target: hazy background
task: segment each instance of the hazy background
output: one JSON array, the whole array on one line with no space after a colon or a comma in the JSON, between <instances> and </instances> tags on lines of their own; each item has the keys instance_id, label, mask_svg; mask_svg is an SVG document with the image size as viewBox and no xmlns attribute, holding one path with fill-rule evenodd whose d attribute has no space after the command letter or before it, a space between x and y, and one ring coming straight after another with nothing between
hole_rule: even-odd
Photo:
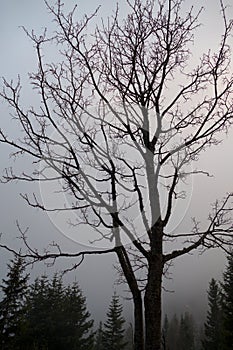
<instances>
[{"instance_id":1,"label":"hazy background","mask_svg":"<svg viewBox=\"0 0 233 350\"><path fill-rule=\"evenodd\" d=\"M0 0L0 76L15 80L20 73L22 84L26 86L23 91L23 98L27 105L33 105L33 96L29 89L27 72L32 71L36 68L36 57L32 44L20 27L25 26L29 31L33 29L39 34L44 27L53 28L52 18L48 13L42 0ZM165 287L172 293L164 292L164 310L171 312L179 312L188 309L198 318L206 306L206 291L210 277L220 278L224 268L225 260L224 254L218 250L213 250L202 256L196 255L183 257L175 261L175 266L170 269L169 280L164 281ZM16 220L24 227L29 227L30 234L29 239L34 246L43 247L50 241L60 242L66 251L76 251L80 249L80 245L69 240L55 227L46 214L27 206L19 196L20 192L26 192L29 187L22 183L0 185L0 232L4 233L3 240L13 247L18 247ZM232 154L232 132L222 137L226 140L219 146L204 153L200 160L199 167L214 174L214 178L207 178L198 176L193 179L193 184L189 183L187 188L191 200L180 226L184 232L190 228L190 218L194 216L205 222L209 212L210 204L217 198L222 198L226 192L232 190L233 166ZM129 296L125 292L126 286L115 286L117 275L112 266L115 261L114 254L103 257L87 257L79 269L65 276L65 280L70 281L76 278L87 297L89 310L95 318L102 319L104 315L114 289L123 297ZM195 8L202 6L206 7L200 18L203 25L198 29L194 49L194 59L201 53L209 48L216 48L221 37L222 23L220 15L219 1L189 1L185 2L187 8L194 3ZM78 5L80 15L86 12L91 13L98 5L102 5L99 15L105 17L111 13L114 4L107 0L79 0ZM18 132L13 121L9 118L9 110L2 102L0 105L1 127ZM69 266L70 261L62 260L51 271L42 263L35 266L31 271L32 277L45 272L51 274L57 269ZM9 148L0 144L1 174L3 169L11 164L8 159ZM0 250L0 280L5 274L9 254ZM72 0L64 1L66 5L70 9L76 2ZM30 164L23 158L19 166L27 168ZM130 313L130 302L125 301L126 313ZM124 12L124 1L118 0L122 13ZM229 6L228 11L229 16L233 17L233 8Z\"/></svg>"}]
</instances>

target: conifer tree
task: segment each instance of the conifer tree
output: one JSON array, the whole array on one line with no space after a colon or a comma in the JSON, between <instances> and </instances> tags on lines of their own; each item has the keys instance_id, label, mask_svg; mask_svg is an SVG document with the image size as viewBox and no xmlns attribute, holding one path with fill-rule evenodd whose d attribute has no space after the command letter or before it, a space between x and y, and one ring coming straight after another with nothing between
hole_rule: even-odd
<instances>
[{"instance_id":1,"label":"conifer tree","mask_svg":"<svg viewBox=\"0 0 233 350\"><path fill-rule=\"evenodd\" d=\"M92 350L93 346L93 335L91 331L93 325L93 321L89 319L90 315L86 308L85 298L76 282L67 287L64 286L61 277L55 274L51 282L45 275L36 280L31 287L30 294L27 303L27 325L28 332L26 338L24 349L29 350L36 348L40 349L59 350L67 349L72 350Z\"/></svg>"},{"instance_id":2,"label":"conifer tree","mask_svg":"<svg viewBox=\"0 0 233 350\"><path fill-rule=\"evenodd\" d=\"M226 350L232 350L233 344L233 252L232 250L227 259L228 263L226 269L223 275L222 291L222 295L223 321L223 329L222 333L223 339L223 349Z\"/></svg>"},{"instance_id":3,"label":"conifer tree","mask_svg":"<svg viewBox=\"0 0 233 350\"><path fill-rule=\"evenodd\" d=\"M168 339L169 323L167 314L165 314L163 326L162 333L162 335L163 349L166 350L168 349Z\"/></svg>"},{"instance_id":4,"label":"conifer tree","mask_svg":"<svg viewBox=\"0 0 233 350\"><path fill-rule=\"evenodd\" d=\"M125 339L124 337L126 344L127 342L125 349L126 350L133 350L133 326L131 322L126 329L125 332Z\"/></svg>"},{"instance_id":5,"label":"conifer tree","mask_svg":"<svg viewBox=\"0 0 233 350\"><path fill-rule=\"evenodd\" d=\"M193 350L194 348L194 322L192 316L187 312L186 311L184 315L181 315L179 331L179 342L178 340L179 346L179 350Z\"/></svg>"},{"instance_id":6,"label":"conifer tree","mask_svg":"<svg viewBox=\"0 0 233 350\"><path fill-rule=\"evenodd\" d=\"M28 288L27 283L29 275L25 274L25 267L23 259L16 255L8 266L7 278L2 280L1 288L3 293L3 298L0 304L0 346L1 350L10 349L18 350L20 341L19 339L20 335L20 330L22 325L23 319L23 311L26 294Z\"/></svg>"},{"instance_id":7,"label":"conifer tree","mask_svg":"<svg viewBox=\"0 0 233 350\"><path fill-rule=\"evenodd\" d=\"M180 327L178 319L176 314L174 314L169 323L168 336L168 349L177 350L179 350L178 337L179 339L179 329Z\"/></svg>"},{"instance_id":8,"label":"conifer tree","mask_svg":"<svg viewBox=\"0 0 233 350\"><path fill-rule=\"evenodd\" d=\"M65 296L64 300L65 302L64 306L63 325L65 337L64 342L66 345L67 349L77 350L93 350L94 336L92 330L94 320L90 319L90 314L87 310L86 304L86 300L81 291L79 287L77 282L75 282L65 290Z\"/></svg>"},{"instance_id":9,"label":"conifer tree","mask_svg":"<svg viewBox=\"0 0 233 350\"><path fill-rule=\"evenodd\" d=\"M96 333L94 348L94 350L102 350L103 348L102 339L103 331L102 326L102 322L100 322L99 325L99 327Z\"/></svg>"},{"instance_id":10,"label":"conifer tree","mask_svg":"<svg viewBox=\"0 0 233 350\"><path fill-rule=\"evenodd\" d=\"M124 339L124 325L125 321L122 315L123 308L119 301L119 297L114 293L107 314L107 320L104 324L102 340L103 342L103 350L119 350L119 349L123 350L126 346L127 344Z\"/></svg>"},{"instance_id":11,"label":"conifer tree","mask_svg":"<svg viewBox=\"0 0 233 350\"><path fill-rule=\"evenodd\" d=\"M216 280L212 278L209 284L208 295L208 308L207 317L206 321L204 325L204 331L203 350L220 350L221 334L221 304L220 289Z\"/></svg>"},{"instance_id":12,"label":"conifer tree","mask_svg":"<svg viewBox=\"0 0 233 350\"><path fill-rule=\"evenodd\" d=\"M51 322L53 318L52 312L56 306L53 301L53 308L50 299L51 295L50 288L49 284L50 284L49 280L47 276L44 275L39 278L36 278L35 282L30 286L29 295L27 301L26 308L26 312L27 326L25 334L25 349L38 348L49 348L48 340L51 336L51 330L52 326Z\"/></svg>"},{"instance_id":13,"label":"conifer tree","mask_svg":"<svg viewBox=\"0 0 233 350\"><path fill-rule=\"evenodd\" d=\"M197 329L196 328L195 337L195 349L198 350L203 350L203 343L205 338L204 329L204 325L200 324L199 325Z\"/></svg>"}]
</instances>

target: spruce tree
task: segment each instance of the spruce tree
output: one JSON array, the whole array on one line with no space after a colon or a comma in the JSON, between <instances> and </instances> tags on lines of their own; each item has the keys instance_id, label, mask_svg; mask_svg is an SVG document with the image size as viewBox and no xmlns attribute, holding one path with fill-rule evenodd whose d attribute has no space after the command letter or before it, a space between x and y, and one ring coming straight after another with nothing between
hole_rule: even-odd
<instances>
[{"instance_id":1,"label":"spruce tree","mask_svg":"<svg viewBox=\"0 0 233 350\"><path fill-rule=\"evenodd\" d=\"M25 334L25 349L42 349L49 347L48 340L51 335L51 320L53 316L51 314L54 308L51 308L49 288L49 281L48 277L44 275L39 278L36 278L35 282L30 286L29 295L27 300L26 309L27 326Z\"/></svg>"},{"instance_id":2,"label":"spruce tree","mask_svg":"<svg viewBox=\"0 0 233 350\"><path fill-rule=\"evenodd\" d=\"M183 315L181 315L179 331L179 338L178 342L179 346L179 350L193 350L194 348L194 322L192 316L189 312L185 312L185 314Z\"/></svg>"},{"instance_id":3,"label":"spruce tree","mask_svg":"<svg viewBox=\"0 0 233 350\"><path fill-rule=\"evenodd\" d=\"M227 259L228 263L226 269L223 275L222 292L222 298L223 318L223 329L222 333L223 339L223 349L226 350L232 350L233 346L233 252L232 250Z\"/></svg>"},{"instance_id":4,"label":"spruce tree","mask_svg":"<svg viewBox=\"0 0 233 350\"><path fill-rule=\"evenodd\" d=\"M133 325L130 323L126 329L125 332L125 337L124 337L126 344L125 350L132 350L134 349L133 338Z\"/></svg>"},{"instance_id":5,"label":"spruce tree","mask_svg":"<svg viewBox=\"0 0 233 350\"><path fill-rule=\"evenodd\" d=\"M96 333L94 346L94 350L103 350L102 338L103 334L102 323L101 321L99 324L99 327Z\"/></svg>"},{"instance_id":6,"label":"spruce tree","mask_svg":"<svg viewBox=\"0 0 233 350\"><path fill-rule=\"evenodd\" d=\"M74 350L92 350L93 344L93 336L92 331L93 321L89 319L90 315L86 308L85 298L76 282L65 288L61 277L55 274L51 282L45 275L35 281L31 288L27 303L27 333L25 337L25 350L37 349L61 350L65 349Z\"/></svg>"},{"instance_id":7,"label":"spruce tree","mask_svg":"<svg viewBox=\"0 0 233 350\"><path fill-rule=\"evenodd\" d=\"M167 314L165 314L163 325L162 333L162 337L163 349L166 350L168 349L168 339L169 323Z\"/></svg>"},{"instance_id":8,"label":"spruce tree","mask_svg":"<svg viewBox=\"0 0 233 350\"><path fill-rule=\"evenodd\" d=\"M179 338L179 331L180 327L178 319L176 314L174 314L169 323L168 336L167 334L168 342L168 349L177 350L179 350L179 346L178 342Z\"/></svg>"},{"instance_id":9,"label":"spruce tree","mask_svg":"<svg viewBox=\"0 0 233 350\"><path fill-rule=\"evenodd\" d=\"M64 343L67 349L74 350L93 350L94 336L92 330L94 320L90 319L90 314L87 310L86 304L86 300L81 291L79 287L77 282L74 282L72 286L70 286L65 290L64 303L63 325L65 338L64 339Z\"/></svg>"},{"instance_id":10,"label":"spruce tree","mask_svg":"<svg viewBox=\"0 0 233 350\"><path fill-rule=\"evenodd\" d=\"M203 350L219 350L221 345L220 346L221 338L221 307L220 302L221 300L219 287L215 279L212 278L209 284L208 295L208 308L207 317L206 321L204 325L204 331Z\"/></svg>"},{"instance_id":11,"label":"spruce tree","mask_svg":"<svg viewBox=\"0 0 233 350\"><path fill-rule=\"evenodd\" d=\"M119 350L119 349L123 350L126 346L127 344L124 339L124 325L125 321L122 315L123 308L119 301L119 297L114 293L107 314L107 321L104 323L102 339L103 343L103 350Z\"/></svg>"},{"instance_id":12,"label":"spruce tree","mask_svg":"<svg viewBox=\"0 0 233 350\"><path fill-rule=\"evenodd\" d=\"M25 272L25 267L23 259L16 255L8 266L7 278L2 280L1 288L3 293L3 298L0 304L0 347L2 350L9 349L20 349L20 334L23 321L24 307L25 299L28 287L27 283L29 276Z\"/></svg>"}]
</instances>

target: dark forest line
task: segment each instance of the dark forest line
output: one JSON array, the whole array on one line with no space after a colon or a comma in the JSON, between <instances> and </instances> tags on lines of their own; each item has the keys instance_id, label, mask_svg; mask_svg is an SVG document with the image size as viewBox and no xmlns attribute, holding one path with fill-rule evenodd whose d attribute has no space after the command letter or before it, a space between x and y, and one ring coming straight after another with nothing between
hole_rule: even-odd
<instances>
[{"instance_id":1,"label":"dark forest line","mask_svg":"<svg viewBox=\"0 0 233 350\"><path fill-rule=\"evenodd\" d=\"M55 349L102 350L119 350L133 350L133 328L131 324L127 323L123 316L123 306L118 295L113 294L104 322L99 323L97 330L86 304L86 299L79 285L76 281L66 286L63 281L62 275L56 274L51 278L43 275L35 279L34 283L29 283L29 276L26 272L24 260L18 256L9 262L7 277L1 281L2 298L0 302L0 349L5 350L51 350ZM208 310L205 322L201 326L196 323L190 311L179 315L174 314L170 319L165 314L162 329L162 349L167 350L225 350L232 349L233 339L233 253L228 255L228 262L224 272L222 282L217 282L214 278L209 282L208 297Z\"/></svg>"}]
</instances>

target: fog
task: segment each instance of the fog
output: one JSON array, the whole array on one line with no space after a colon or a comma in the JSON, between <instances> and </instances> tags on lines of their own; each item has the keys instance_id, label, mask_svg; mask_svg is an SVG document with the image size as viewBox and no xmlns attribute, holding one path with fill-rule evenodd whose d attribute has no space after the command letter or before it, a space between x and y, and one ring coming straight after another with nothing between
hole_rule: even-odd
<instances>
[{"instance_id":1,"label":"fog","mask_svg":"<svg viewBox=\"0 0 233 350\"><path fill-rule=\"evenodd\" d=\"M42 0L33 1L27 0L9 0L1 3L0 22L0 38L1 44L0 75L10 79L16 79L19 72L23 84L28 82L27 72L33 70L36 66L36 59L31 42L19 26L23 25L27 28L40 32L43 27L53 25ZM195 254L179 258L170 269L168 277L164 281L163 303L165 312L169 313L190 310L197 319L204 316L206 305L206 292L209 280L213 277L220 280L226 262L224 253L219 250L212 250L202 255ZM19 234L16 224L17 219L23 229L29 227L28 236L32 246L43 248L50 242L55 241L62 245L64 251L78 251L82 246L63 235L46 214L27 206L19 194L27 192L33 186L18 182L14 184L0 184L1 203L0 220L0 230L3 234L2 240L14 248L19 247L19 240L16 238ZM224 140L221 145L212 148L203 154L199 161L198 167L213 174L213 177L203 177L198 175L187 184L187 190L189 201L184 213L182 212L175 228L185 233L191 226L191 218L195 216L205 224L210 208L210 204L214 202L216 198L222 198L227 191L232 191L233 165L232 156L233 132L223 136ZM100 256L86 257L83 263L77 270L67 274L64 278L68 282L77 279L87 298L89 310L96 319L103 318L114 290L124 298L129 297L126 285L116 285L117 274L113 266L116 262L113 254L104 257ZM215 47L220 37L222 25L220 20L218 2L212 2L210 7L207 1L195 1L195 6L204 5L206 9L200 18L204 25L198 30L197 37L199 53L211 46ZM112 6L108 0L80 1L80 13L91 12L101 3L101 16L111 13ZM54 271L69 267L72 261L63 259L50 269L44 264L35 265L30 272L33 277L45 273L52 275ZM1 122L4 127L10 129L14 133L19 132L9 116L9 109L1 102ZM9 148L0 144L1 170L13 163L8 158ZM6 274L6 265L11 255L1 250L0 254L0 278ZM23 94L23 99L30 105L34 104L30 91L26 90ZM131 301L124 301L126 316L131 314ZM23 158L18 166L23 168L30 166L29 161ZM233 15L232 7L229 7L228 12ZM38 183L36 186L34 190L39 192ZM120 0L118 5L122 6L124 2ZM194 2L186 1L187 6ZM73 0L65 3L73 4Z\"/></svg>"}]
</instances>

